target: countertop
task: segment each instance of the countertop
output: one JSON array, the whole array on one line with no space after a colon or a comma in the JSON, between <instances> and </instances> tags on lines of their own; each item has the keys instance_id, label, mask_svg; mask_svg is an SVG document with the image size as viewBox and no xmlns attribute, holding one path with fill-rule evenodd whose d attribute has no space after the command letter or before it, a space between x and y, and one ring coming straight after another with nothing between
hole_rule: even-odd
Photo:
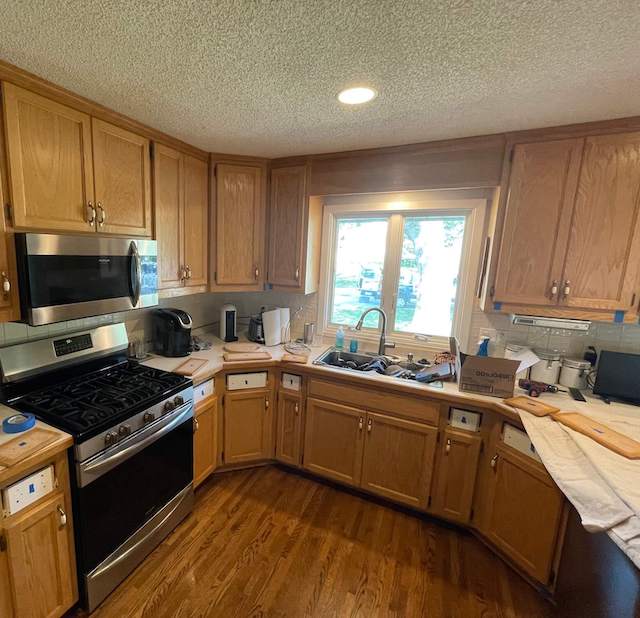
<instances>
[{"instance_id":1,"label":"countertop","mask_svg":"<svg viewBox=\"0 0 640 618\"><path fill-rule=\"evenodd\" d=\"M21 436L26 436L31 431L36 428L46 429L58 434L56 440L45 445L37 451L25 457L18 462L10 466L6 467L0 465L0 486L4 485L6 481L13 478L64 450L68 449L73 444L73 440L72 436L41 421L37 420L34 428L18 434L9 434L5 433L0 429L0 446L12 439ZM0 404L0 425L4 418L16 413L16 410L10 408L4 405Z\"/></svg>"}]
</instances>

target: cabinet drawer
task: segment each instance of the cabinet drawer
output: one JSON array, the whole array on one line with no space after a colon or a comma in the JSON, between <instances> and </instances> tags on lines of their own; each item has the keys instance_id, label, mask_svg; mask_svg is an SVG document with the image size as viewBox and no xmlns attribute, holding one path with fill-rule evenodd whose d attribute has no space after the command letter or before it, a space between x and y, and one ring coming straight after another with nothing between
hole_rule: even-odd
<instances>
[{"instance_id":1,"label":"cabinet drawer","mask_svg":"<svg viewBox=\"0 0 640 618\"><path fill-rule=\"evenodd\" d=\"M438 423L440 405L434 401L415 397L355 387L343 384L314 379L309 382L308 395L354 405L367 410L378 410L434 425Z\"/></svg>"},{"instance_id":2,"label":"cabinet drawer","mask_svg":"<svg viewBox=\"0 0 640 618\"><path fill-rule=\"evenodd\" d=\"M291 390L300 391L301 387L302 380L301 376L288 373L283 373L281 383L283 387Z\"/></svg>"},{"instance_id":3,"label":"cabinet drawer","mask_svg":"<svg viewBox=\"0 0 640 618\"><path fill-rule=\"evenodd\" d=\"M264 388L267 384L267 372L256 372L252 373L233 374L227 376L227 390L239 390L260 388Z\"/></svg>"},{"instance_id":4,"label":"cabinet drawer","mask_svg":"<svg viewBox=\"0 0 640 618\"><path fill-rule=\"evenodd\" d=\"M210 379L194 387L194 404L197 404L202 401L213 395L215 387L214 379Z\"/></svg>"},{"instance_id":5,"label":"cabinet drawer","mask_svg":"<svg viewBox=\"0 0 640 618\"><path fill-rule=\"evenodd\" d=\"M473 412L457 408L451 408L450 415L450 424L452 428L465 431L474 432L479 432L482 416L480 413Z\"/></svg>"}]
</instances>

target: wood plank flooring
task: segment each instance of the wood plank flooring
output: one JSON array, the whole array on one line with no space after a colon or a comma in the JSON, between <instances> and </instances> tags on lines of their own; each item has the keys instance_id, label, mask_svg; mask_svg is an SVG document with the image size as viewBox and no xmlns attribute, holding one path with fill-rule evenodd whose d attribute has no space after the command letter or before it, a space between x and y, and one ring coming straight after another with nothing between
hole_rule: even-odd
<instances>
[{"instance_id":1,"label":"wood plank flooring","mask_svg":"<svg viewBox=\"0 0 640 618\"><path fill-rule=\"evenodd\" d=\"M270 616L277 617L321 616L484 617L552 617L553 606L470 534L359 497L271 466L223 474L209 479L196 493L196 509L92 615L97 618ZM85 615L77 609L72 616Z\"/></svg>"}]
</instances>

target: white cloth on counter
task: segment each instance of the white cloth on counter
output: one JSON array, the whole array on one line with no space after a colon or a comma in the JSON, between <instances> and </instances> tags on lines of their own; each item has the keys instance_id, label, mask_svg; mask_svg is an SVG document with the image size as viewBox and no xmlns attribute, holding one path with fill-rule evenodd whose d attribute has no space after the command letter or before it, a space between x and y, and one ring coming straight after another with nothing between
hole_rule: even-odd
<instances>
[{"instance_id":1,"label":"white cloth on counter","mask_svg":"<svg viewBox=\"0 0 640 618\"><path fill-rule=\"evenodd\" d=\"M578 511L584 526L590 532L605 531L640 569L640 460L630 460L617 454L587 437L547 417L537 417L524 411L518 410L522 422L543 463L559 487ZM592 399L591 403L572 405L573 409L635 439L640 440L640 410L636 407L621 405L606 406Z\"/></svg>"}]
</instances>

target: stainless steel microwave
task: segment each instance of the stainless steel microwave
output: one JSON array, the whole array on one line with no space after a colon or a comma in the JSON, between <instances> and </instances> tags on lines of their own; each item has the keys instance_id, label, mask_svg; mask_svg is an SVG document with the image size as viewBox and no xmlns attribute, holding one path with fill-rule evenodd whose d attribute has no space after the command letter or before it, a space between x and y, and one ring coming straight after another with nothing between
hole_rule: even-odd
<instances>
[{"instance_id":1,"label":"stainless steel microwave","mask_svg":"<svg viewBox=\"0 0 640 618\"><path fill-rule=\"evenodd\" d=\"M147 240L47 234L20 233L15 235L21 306L23 320L34 326L157 305L158 301L157 284L157 242L152 240Z\"/></svg>"}]
</instances>

